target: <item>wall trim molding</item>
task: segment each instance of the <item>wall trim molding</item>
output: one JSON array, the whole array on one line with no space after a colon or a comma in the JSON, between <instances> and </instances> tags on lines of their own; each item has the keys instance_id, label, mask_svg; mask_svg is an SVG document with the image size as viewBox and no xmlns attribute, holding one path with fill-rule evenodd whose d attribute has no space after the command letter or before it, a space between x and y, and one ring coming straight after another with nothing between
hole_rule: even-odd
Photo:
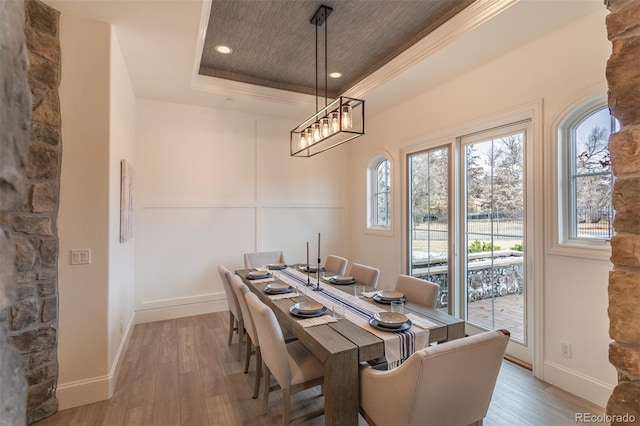
<instances>
[{"instance_id":1,"label":"wall trim molding","mask_svg":"<svg viewBox=\"0 0 640 426\"><path fill-rule=\"evenodd\" d=\"M140 309L136 311L136 324L172 319L223 311L228 310L227 300L223 299L169 306L146 309Z\"/></svg>"},{"instance_id":2,"label":"wall trim molding","mask_svg":"<svg viewBox=\"0 0 640 426\"><path fill-rule=\"evenodd\" d=\"M551 361L545 361L544 366L544 376L541 378L546 382L587 400L601 407L606 407L608 399L613 391L613 386L605 382L583 374L579 372Z\"/></svg>"},{"instance_id":3,"label":"wall trim molding","mask_svg":"<svg viewBox=\"0 0 640 426\"><path fill-rule=\"evenodd\" d=\"M194 209L199 208L222 209L255 209L261 208L265 209L274 208L299 209L304 208L341 209L346 209L345 205L331 202L313 201L267 201L256 202L258 201L152 201L142 203L142 209L146 210L157 209Z\"/></svg>"},{"instance_id":4,"label":"wall trim molding","mask_svg":"<svg viewBox=\"0 0 640 426\"><path fill-rule=\"evenodd\" d=\"M58 410L62 410L101 401L109 398L109 387L110 375L106 375L80 380L62 384L57 387L56 394L58 401Z\"/></svg>"}]
</instances>

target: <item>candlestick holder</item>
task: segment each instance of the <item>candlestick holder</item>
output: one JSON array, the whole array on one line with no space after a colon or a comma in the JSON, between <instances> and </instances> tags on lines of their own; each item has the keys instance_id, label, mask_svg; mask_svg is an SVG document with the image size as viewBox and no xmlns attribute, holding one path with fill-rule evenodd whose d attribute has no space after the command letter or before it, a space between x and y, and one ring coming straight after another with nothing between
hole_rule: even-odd
<instances>
[{"instance_id":1,"label":"candlestick holder","mask_svg":"<svg viewBox=\"0 0 640 426\"><path fill-rule=\"evenodd\" d=\"M322 259L318 258L316 274L317 281L316 286L312 289L315 291L320 291L320 284L321 266L320 264Z\"/></svg>"}]
</instances>

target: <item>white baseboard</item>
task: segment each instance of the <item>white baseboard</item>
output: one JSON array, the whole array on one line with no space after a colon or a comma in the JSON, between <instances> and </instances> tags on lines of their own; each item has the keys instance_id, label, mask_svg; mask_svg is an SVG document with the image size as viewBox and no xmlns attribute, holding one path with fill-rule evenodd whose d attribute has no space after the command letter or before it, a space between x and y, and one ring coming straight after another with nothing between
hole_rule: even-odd
<instances>
[{"instance_id":1,"label":"white baseboard","mask_svg":"<svg viewBox=\"0 0 640 426\"><path fill-rule=\"evenodd\" d=\"M109 398L109 375L82 380L67 383L59 384L56 391L56 395L58 402L58 410L62 410L96 402L104 400Z\"/></svg>"},{"instance_id":2,"label":"white baseboard","mask_svg":"<svg viewBox=\"0 0 640 426\"><path fill-rule=\"evenodd\" d=\"M130 339L136 321L134 312L128 324L124 335L121 341L108 375L91 378L67 383L59 384L56 390L56 395L58 402L58 409L62 410L109 399L113 394L122 361Z\"/></svg>"},{"instance_id":3,"label":"white baseboard","mask_svg":"<svg viewBox=\"0 0 640 426\"><path fill-rule=\"evenodd\" d=\"M136 315L135 310L131 316L126 328L124 337L121 342L119 346L118 350L114 358L109 375L110 378L109 383L109 399L113 396L120 370L121 365L133 331L133 327L135 326L136 322Z\"/></svg>"},{"instance_id":4,"label":"white baseboard","mask_svg":"<svg viewBox=\"0 0 640 426\"><path fill-rule=\"evenodd\" d=\"M576 371L550 361L545 361L544 366L543 380L548 383L567 391L601 407L606 407L609 398L613 390L614 386Z\"/></svg>"},{"instance_id":5,"label":"white baseboard","mask_svg":"<svg viewBox=\"0 0 640 426\"><path fill-rule=\"evenodd\" d=\"M227 300L223 299L221 300L214 300L192 303L138 310L136 312L136 324L165 320L184 317L228 310Z\"/></svg>"}]
</instances>

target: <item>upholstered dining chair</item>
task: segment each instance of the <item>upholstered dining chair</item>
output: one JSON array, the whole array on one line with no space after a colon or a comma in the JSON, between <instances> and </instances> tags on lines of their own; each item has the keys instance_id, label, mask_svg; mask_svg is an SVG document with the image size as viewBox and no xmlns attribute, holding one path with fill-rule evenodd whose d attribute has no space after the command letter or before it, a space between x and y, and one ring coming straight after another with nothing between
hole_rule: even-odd
<instances>
[{"instance_id":1,"label":"upholstered dining chair","mask_svg":"<svg viewBox=\"0 0 640 426\"><path fill-rule=\"evenodd\" d=\"M241 309L240 308L239 304L231 285L231 280L233 276L233 273L223 265L219 265L218 270L225 292L230 314L229 323L230 321L229 332L228 345L231 345L233 337L233 332L236 331L238 336L238 349L237 358L240 359L243 336L245 327Z\"/></svg>"},{"instance_id":2,"label":"upholstered dining chair","mask_svg":"<svg viewBox=\"0 0 640 426\"><path fill-rule=\"evenodd\" d=\"M236 275L231 278L231 285L235 293L240 309L242 312L244 321L244 325L248 336L246 343L246 347L247 349L244 369L244 373L248 372L251 354L251 345L255 346L256 360L256 376L254 384L254 388L253 399L257 398L259 391L261 375L262 375L262 361L259 342L254 323L245 298L245 294L250 292L249 288L244 284L239 276Z\"/></svg>"},{"instance_id":3,"label":"upholstered dining chair","mask_svg":"<svg viewBox=\"0 0 640 426\"><path fill-rule=\"evenodd\" d=\"M440 288L438 284L422 279L400 274L397 279L395 286L395 290L401 292L406 296L408 301L414 303L427 307L436 308Z\"/></svg>"},{"instance_id":4,"label":"upholstered dining chair","mask_svg":"<svg viewBox=\"0 0 640 426\"><path fill-rule=\"evenodd\" d=\"M342 257L334 255L328 255L325 262L324 266L327 272L334 273L338 275L345 275L347 266L348 264L348 260Z\"/></svg>"},{"instance_id":5,"label":"upholstered dining chair","mask_svg":"<svg viewBox=\"0 0 640 426\"><path fill-rule=\"evenodd\" d=\"M355 281L359 284L369 286L375 288L377 287L380 272L379 269L357 263L353 263L348 274L354 277Z\"/></svg>"},{"instance_id":6,"label":"upholstered dining chair","mask_svg":"<svg viewBox=\"0 0 640 426\"><path fill-rule=\"evenodd\" d=\"M245 298L245 294L250 293L248 286L242 282L242 280L238 275L234 275L231 280L231 284L236 296L243 318L244 324L248 337L246 340L246 356L244 368L244 373L248 372L252 350L252 344L255 349L256 359L256 376L254 384L254 388L253 399L257 398L259 391L260 381L262 374L262 360L260 346L253 319ZM282 330L285 342L295 341L297 338L286 330Z\"/></svg>"},{"instance_id":7,"label":"upholstered dining chair","mask_svg":"<svg viewBox=\"0 0 640 426\"><path fill-rule=\"evenodd\" d=\"M384 371L364 367L360 369L360 412L369 423L379 426L424 425L455 426L476 424L480 426L488 410L509 337L509 332L504 330L491 331L429 347L416 352L400 366L392 370Z\"/></svg>"},{"instance_id":8,"label":"upholstered dining chair","mask_svg":"<svg viewBox=\"0 0 640 426\"><path fill-rule=\"evenodd\" d=\"M282 391L283 415L283 425L288 425L292 422L307 420L322 414L325 410L321 409L291 420L291 394L316 386L323 384L324 369L322 364L299 340L286 345L280 327L273 311L252 293L246 293L245 298L254 322L260 344L264 367L264 386L262 410L263 414L267 412L270 382L270 374L274 376Z\"/></svg>"},{"instance_id":9,"label":"upholstered dining chair","mask_svg":"<svg viewBox=\"0 0 640 426\"><path fill-rule=\"evenodd\" d=\"M262 266L266 266L270 264L285 263L284 256L282 251L271 251L267 252L263 252L245 253L244 258L245 269L257 268Z\"/></svg>"}]
</instances>

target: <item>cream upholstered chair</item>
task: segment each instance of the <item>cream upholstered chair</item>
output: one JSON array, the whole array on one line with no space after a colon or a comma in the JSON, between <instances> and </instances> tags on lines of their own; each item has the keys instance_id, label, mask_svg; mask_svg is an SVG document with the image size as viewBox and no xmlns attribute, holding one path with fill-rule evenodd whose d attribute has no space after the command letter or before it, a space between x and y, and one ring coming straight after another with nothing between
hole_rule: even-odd
<instances>
[{"instance_id":1,"label":"cream upholstered chair","mask_svg":"<svg viewBox=\"0 0 640 426\"><path fill-rule=\"evenodd\" d=\"M350 269L349 275L353 276L357 283L363 285L369 286L375 288L377 287L380 272L379 269L357 263L353 263Z\"/></svg>"},{"instance_id":2,"label":"cream upholstered chair","mask_svg":"<svg viewBox=\"0 0 640 426\"><path fill-rule=\"evenodd\" d=\"M240 360L242 342L244 331L244 323L241 309L240 309L239 304L231 285L231 279L233 276L232 272L222 265L218 265L218 270L225 292L230 314L229 323L230 321L229 332L228 345L231 345L234 330L238 335L238 351L237 356Z\"/></svg>"},{"instance_id":3,"label":"cream upholstered chair","mask_svg":"<svg viewBox=\"0 0 640 426\"><path fill-rule=\"evenodd\" d=\"M418 278L405 275L399 275L395 285L395 290L401 292L406 296L408 301L414 303L427 307L436 308L440 289L438 284Z\"/></svg>"},{"instance_id":4,"label":"cream upholstered chair","mask_svg":"<svg viewBox=\"0 0 640 426\"><path fill-rule=\"evenodd\" d=\"M424 425L455 426L475 424L482 424L482 419L486 416L509 338L508 330L491 331L429 347L416 352L399 367L392 370L382 371L370 368L360 368L360 411L368 422L379 426Z\"/></svg>"},{"instance_id":5,"label":"cream upholstered chair","mask_svg":"<svg viewBox=\"0 0 640 426\"><path fill-rule=\"evenodd\" d=\"M246 344L247 349L244 369L244 373L247 373L250 361L251 351L251 343L255 347L256 355L256 376L254 384L254 389L253 398L257 398L259 392L260 380L262 373L262 361L259 343L253 320L245 299L245 294L250 292L249 288L243 283L240 277L236 275L231 278L231 285L235 293L238 303L243 315L244 325L248 336Z\"/></svg>"},{"instance_id":6,"label":"cream upholstered chair","mask_svg":"<svg viewBox=\"0 0 640 426\"><path fill-rule=\"evenodd\" d=\"M325 268L327 272L335 273L337 275L345 275L348 262L348 260L342 257L337 256L333 255L328 255L325 262Z\"/></svg>"},{"instance_id":7,"label":"cream upholstered chair","mask_svg":"<svg viewBox=\"0 0 640 426\"><path fill-rule=\"evenodd\" d=\"M291 394L323 383L324 368L321 362L299 341L293 342L287 345L284 340L282 332L274 313L269 307L259 300L254 293L246 293L245 298L254 322L260 344L264 367L263 415L267 411L270 379L272 373L282 390L283 414L283 425L288 425L292 421L307 420L322 414L324 410L318 410L295 419L291 419Z\"/></svg>"},{"instance_id":8,"label":"cream upholstered chair","mask_svg":"<svg viewBox=\"0 0 640 426\"><path fill-rule=\"evenodd\" d=\"M246 340L246 356L244 369L244 373L248 372L250 361L250 357L252 353L251 349L251 345L255 346L256 360L256 376L254 384L254 388L253 399L257 398L259 391L260 383L260 379L262 375L262 360L259 342L255 327L254 322L245 299L245 294L250 293L250 289L242 281L238 275L234 275L231 280L231 284L237 298L240 309L242 313L244 325L248 336ZM287 331L283 329L283 335L286 342L295 341L296 337L292 335Z\"/></svg>"},{"instance_id":9,"label":"cream upholstered chair","mask_svg":"<svg viewBox=\"0 0 640 426\"><path fill-rule=\"evenodd\" d=\"M266 266L270 264L285 263L284 257L282 251L269 251L271 252L266 252L244 253L244 259L245 269L257 268L262 266Z\"/></svg>"}]
</instances>

